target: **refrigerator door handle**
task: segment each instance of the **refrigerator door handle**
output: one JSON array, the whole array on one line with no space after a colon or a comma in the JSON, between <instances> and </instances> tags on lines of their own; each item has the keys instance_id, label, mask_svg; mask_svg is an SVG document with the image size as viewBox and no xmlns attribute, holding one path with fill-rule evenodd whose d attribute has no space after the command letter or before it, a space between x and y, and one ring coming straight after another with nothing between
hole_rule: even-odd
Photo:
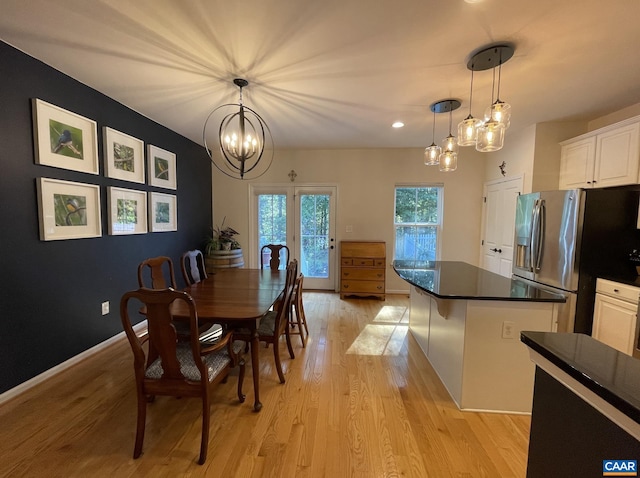
<instances>
[{"instance_id":1,"label":"refrigerator door handle","mask_svg":"<svg viewBox=\"0 0 640 478\"><path fill-rule=\"evenodd\" d=\"M529 260L530 258L529 270L535 272L535 268L538 263L537 258L537 252L539 248L539 244L538 244L540 237L538 231L539 231L540 211L540 200L536 198L534 205L532 213L532 219L530 237L530 249Z\"/></svg>"},{"instance_id":2,"label":"refrigerator door handle","mask_svg":"<svg viewBox=\"0 0 640 478\"><path fill-rule=\"evenodd\" d=\"M537 233L537 244L535 256L534 272L540 271L543 252L543 239L546 223L546 212L545 203L544 199L540 199L538 203L538 221L536 235Z\"/></svg>"}]
</instances>

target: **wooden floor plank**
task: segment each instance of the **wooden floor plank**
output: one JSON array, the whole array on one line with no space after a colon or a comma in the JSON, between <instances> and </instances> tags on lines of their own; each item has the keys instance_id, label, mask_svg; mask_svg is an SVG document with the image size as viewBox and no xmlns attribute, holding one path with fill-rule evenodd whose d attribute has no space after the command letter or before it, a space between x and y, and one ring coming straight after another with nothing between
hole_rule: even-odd
<instances>
[{"instance_id":1,"label":"wooden floor plank","mask_svg":"<svg viewBox=\"0 0 640 478\"><path fill-rule=\"evenodd\" d=\"M149 406L143 456L136 460L132 458L136 413L131 351L123 340L0 406L0 477L42 476L167 477L393 477L525 477L530 420L529 416L464 412L459 411L408 330L408 297L388 294L386 301L355 299L340 300L338 293L304 292L304 303L311 335L304 349L298 337L292 336L296 359L290 359L284 342L279 346L287 383L280 385L273 363L273 348L260 348L262 412L253 413L250 366L245 379L246 403L239 404L236 394L237 372L216 390L212 399L211 432L208 460L204 466L197 465L201 428L200 402L196 399L159 397Z\"/></svg>"}]
</instances>

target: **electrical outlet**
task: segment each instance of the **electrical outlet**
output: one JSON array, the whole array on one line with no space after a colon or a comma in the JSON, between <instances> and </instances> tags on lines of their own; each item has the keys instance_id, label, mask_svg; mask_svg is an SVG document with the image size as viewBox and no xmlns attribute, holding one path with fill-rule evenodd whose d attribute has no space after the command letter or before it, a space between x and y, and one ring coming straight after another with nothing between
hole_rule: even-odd
<instances>
[{"instance_id":1,"label":"electrical outlet","mask_svg":"<svg viewBox=\"0 0 640 478\"><path fill-rule=\"evenodd\" d=\"M106 315L109 314L109 301L106 301L101 304L102 310L102 315Z\"/></svg>"},{"instance_id":2,"label":"electrical outlet","mask_svg":"<svg viewBox=\"0 0 640 478\"><path fill-rule=\"evenodd\" d=\"M516 337L515 323L512 321L504 321L502 327L502 338L505 339L515 339Z\"/></svg>"}]
</instances>

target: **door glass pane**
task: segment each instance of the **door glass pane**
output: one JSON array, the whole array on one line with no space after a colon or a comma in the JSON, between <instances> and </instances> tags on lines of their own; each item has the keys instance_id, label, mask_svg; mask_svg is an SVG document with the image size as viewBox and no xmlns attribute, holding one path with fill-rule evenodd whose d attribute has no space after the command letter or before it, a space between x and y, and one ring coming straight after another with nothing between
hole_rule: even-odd
<instances>
[{"instance_id":1,"label":"door glass pane","mask_svg":"<svg viewBox=\"0 0 640 478\"><path fill-rule=\"evenodd\" d=\"M262 247L267 244L286 244L286 202L287 198L286 194L260 194L258 197L258 235L259 239L258 250L259 254ZM264 261L266 269L268 268L269 258L269 252ZM281 251L281 265L285 262L284 251Z\"/></svg>"},{"instance_id":2,"label":"door glass pane","mask_svg":"<svg viewBox=\"0 0 640 478\"><path fill-rule=\"evenodd\" d=\"M306 277L327 278L329 273L329 204L330 196L325 194L302 194L300 198L300 270Z\"/></svg>"}]
</instances>

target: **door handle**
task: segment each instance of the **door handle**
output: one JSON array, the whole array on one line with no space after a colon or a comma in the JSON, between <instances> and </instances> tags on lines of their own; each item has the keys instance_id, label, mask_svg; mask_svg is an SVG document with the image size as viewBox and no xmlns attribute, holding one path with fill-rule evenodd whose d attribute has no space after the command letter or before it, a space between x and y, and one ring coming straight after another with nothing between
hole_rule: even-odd
<instances>
[{"instance_id":1,"label":"door handle","mask_svg":"<svg viewBox=\"0 0 640 478\"><path fill-rule=\"evenodd\" d=\"M492 248L494 249L490 249L491 251L499 253L502 253L502 250L497 248Z\"/></svg>"}]
</instances>

